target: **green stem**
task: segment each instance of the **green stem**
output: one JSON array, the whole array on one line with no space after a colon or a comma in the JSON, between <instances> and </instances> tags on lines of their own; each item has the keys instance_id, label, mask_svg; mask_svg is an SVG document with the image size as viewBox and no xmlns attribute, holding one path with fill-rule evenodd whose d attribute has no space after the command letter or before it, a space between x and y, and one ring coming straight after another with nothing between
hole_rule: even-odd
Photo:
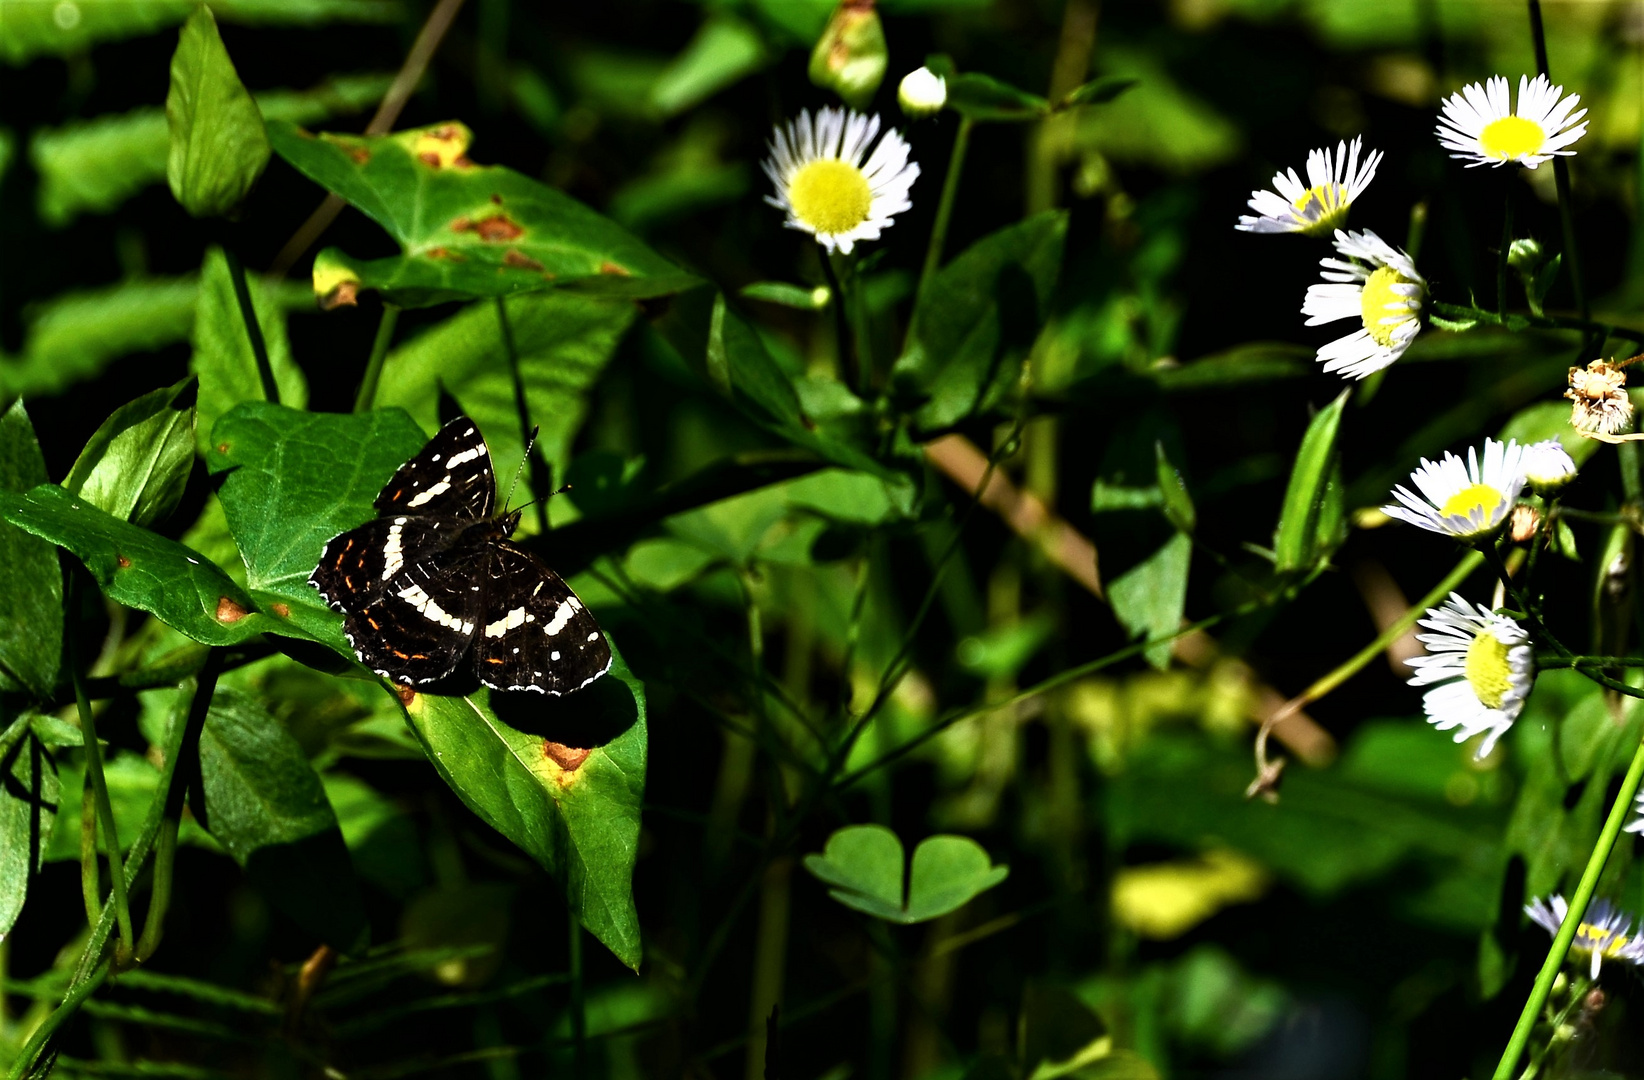
<instances>
[{"instance_id":1,"label":"green stem","mask_svg":"<svg viewBox=\"0 0 1644 1080\"><path fill-rule=\"evenodd\" d=\"M880 374L875 364L865 292L857 272L855 256L848 258L846 279L850 284L846 295L847 311L851 325L855 351L858 359L859 396L865 398L880 386Z\"/></svg>"},{"instance_id":2,"label":"green stem","mask_svg":"<svg viewBox=\"0 0 1644 1080\"><path fill-rule=\"evenodd\" d=\"M7 1075L7 1080L19 1080L34 1075L34 1066L42 1056L48 1043L62 1026L75 1014L86 999L102 985L109 973L108 963L98 965L90 975L72 985L60 1006L49 1014L31 1036L18 1055Z\"/></svg>"},{"instance_id":3,"label":"green stem","mask_svg":"<svg viewBox=\"0 0 1644 1080\"><path fill-rule=\"evenodd\" d=\"M225 243L223 247L236 298L248 336L266 400L278 404L280 399L262 331L252 303L244 267L232 245Z\"/></svg>"},{"instance_id":4,"label":"green stem","mask_svg":"<svg viewBox=\"0 0 1644 1080\"><path fill-rule=\"evenodd\" d=\"M551 479L544 470L541 478L542 490L537 490L537 471L530 461L535 442L536 430L530 422L530 413L517 346L506 307L506 298L498 296L495 301L500 329L509 366L522 441L523 459L529 469L533 492L537 497L534 501L534 513L539 533L546 534L549 528L546 499Z\"/></svg>"},{"instance_id":5,"label":"green stem","mask_svg":"<svg viewBox=\"0 0 1644 1080\"><path fill-rule=\"evenodd\" d=\"M1436 314L1450 318L1471 320L1481 323L1504 326L1514 330L1530 327L1545 329L1569 329L1602 334L1644 344L1644 332L1597 321L1586 317L1549 316L1519 313L1499 314L1468 305L1436 301L1431 306Z\"/></svg>"},{"instance_id":6,"label":"green stem","mask_svg":"<svg viewBox=\"0 0 1644 1080\"><path fill-rule=\"evenodd\" d=\"M168 910L174 869L176 847L180 821L168 815L162 822L155 850L150 901L142 932L135 949L135 960L139 963L145 962L155 954L163 937L165 916Z\"/></svg>"},{"instance_id":7,"label":"green stem","mask_svg":"<svg viewBox=\"0 0 1644 1080\"><path fill-rule=\"evenodd\" d=\"M95 719L85 687L85 674L81 665L75 635L68 636L68 653L86 759L86 774L90 781L95 805L94 810L100 825L110 865L112 884L112 896L119 928L121 950L129 954L136 941L130 914L125 877L123 871L120 846L107 787L100 747L96 732ZM88 908L97 903L98 898L94 895L86 897ZM82 803L82 823L88 811ZM94 847L90 857L95 861L96 853Z\"/></svg>"},{"instance_id":8,"label":"green stem","mask_svg":"<svg viewBox=\"0 0 1644 1080\"><path fill-rule=\"evenodd\" d=\"M925 293L940 266L964 160L967 153L973 120L967 116L961 118L956 132L948 166L929 241L916 295L916 311L922 306Z\"/></svg>"},{"instance_id":9,"label":"green stem","mask_svg":"<svg viewBox=\"0 0 1644 1080\"><path fill-rule=\"evenodd\" d=\"M91 783L89 772L83 778L81 795L80 830L80 849L82 894L88 925L95 925L101 914L100 864L96 844L96 812L87 812L88 806L95 808L95 798L89 792Z\"/></svg>"},{"instance_id":10,"label":"green stem","mask_svg":"<svg viewBox=\"0 0 1644 1080\"><path fill-rule=\"evenodd\" d=\"M1555 156L1553 160L1554 175L1564 243L1565 262L1568 266L1572 291L1582 320L1589 319L1590 311L1585 292L1582 270L1575 239L1568 164L1565 157ZM1528 0L1530 26L1538 72L1551 82L1540 0Z\"/></svg>"},{"instance_id":11,"label":"green stem","mask_svg":"<svg viewBox=\"0 0 1644 1080\"><path fill-rule=\"evenodd\" d=\"M577 1080L585 1080L588 1076L587 1042L582 953L582 928L576 913L568 909L569 930L570 1006L573 1052L573 1077Z\"/></svg>"},{"instance_id":12,"label":"green stem","mask_svg":"<svg viewBox=\"0 0 1644 1080\"><path fill-rule=\"evenodd\" d=\"M374 403L382 369L391 343L401 308L385 301L365 372L360 385L353 411L357 413L370 411Z\"/></svg>"},{"instance_id":13,"label":"green stem","mask_svg":"<svg viewBox=\"0 0 1644 1080\"><path fill-rule=\"evenodd\" d=\"M1583 655L1537 654L1536 661L1539 670L1567 669L1577 669L1585 667L1610 668L1633 668L1644 667L1644 657L1622 657Z\"/></svg>"},{"instance_id":14,"label":"green stem","mask_svg":"<svg viewBox=\"0 0 1644 1080\"><path fill-rule=\"evenodd\" d=\"M834 264L835 254L823 250L820 254L822 266L831 294L831 305L834 317L836 342L837 376L859 395L863 393L863 376L861 360L854 348L847 297L843 285L843 281Z\"/></svg>"},{"instance_id":15,"label":"green stem","mask_svg":"<svg viewBox=\"0 0 1644 1080\"><path fill-rule=\"evenodd\" d=\"M1638 748L1569 904L1568 913L1558 932L1493 1076L1494 1080L1510 1080L1566 956L1597 885L1606 862L1621 832L1644 775L1644 741Z\"/></svg>"}]
</instances>

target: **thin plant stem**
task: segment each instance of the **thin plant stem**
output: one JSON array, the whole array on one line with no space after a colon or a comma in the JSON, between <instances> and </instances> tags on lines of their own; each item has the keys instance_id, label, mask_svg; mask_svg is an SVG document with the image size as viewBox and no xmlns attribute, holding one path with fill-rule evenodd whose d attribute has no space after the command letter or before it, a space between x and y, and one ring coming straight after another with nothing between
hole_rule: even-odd
<instances>
[{"instance_id":1,"label":"thin plant stem","mask_svg":"<svg viewBox=\"0 0 1644 1080\"><path fill-rule=\"evenodd\" d=\"M109 964L101 963L88 977L73 984L60 1005L35 1030L19 1053L7 1075L7 1080L17 1080L38 1075L34 1067L44 1054L47 1045L64 1023L74 1016L86 999L102 985L109 973Z\"/></svg>"},{"instance_id":2,"label":"thin plant stem","mask_svg":"<svg viewBox=\"0 0 1644 1080\"><path fill-rule=\"evenodd\" d=\"M822 268L830 290L830 303L834 317L836 343L837 375L854 391L860 393L862 389L862 375L860 359L853 348L847 301L841 278L833 263L833 254L822 250L820 257Z\"/></svg>"},{"instance_id":3,"label":"thin plant stem","mask_svg":"<svg viewBox=\"0 0 1644 1080\"><path fill-rule=\"evenodd\" d=\"M165 917L168 910L174 871L176 847L180 822L175 817L163 818L155 847L150 898L142 932L135 947L134 958L137 963L147 962L157 950L163 937Z\"/></svg>"},{"instance_id":4,"label":"thin plant stem","mask_svg":"<svg viewBox=\"0 0 1644 1080\"><path fill-rule=\"evenodd\" d=\"M542 489L538 490L537 470L530 460L535 441L535 429L531 423L529 406L524 385L519 355L504 297L497 297L495 301L500 329L509 365L513 391L520 428L524 456L534 492L539 497L534 500L534 511L539 533L546 533L549 527L546 496L552 481L546 474L541 477Z\"/></svg>"},{"instance_id":5,"label":"thin plant stem","mask_svg":"<svg viewBox=\"0 0 1644 1080\"><path fill-rule=\"evenodd\" d=\"M1568 913L1557 934L1493 1076L1493 1080L1511 1080L1517 1063L1524 1050L1590 902L1608 858L1619 836L1644 776L1644 741L1633 755L1631 764L1569 904Z\"/></svg>"},{"instance_id":6,"label":"thin plant stem","mask_svg":"<svg viewBox=\"0 0 1644 1080\"><path fill-rule=\"evenodd\" d=\"M857 272L857 265L853 256L846 260L847 272L844 278L850 284L845 298L857 359L857 371L860 385L857 389L858 395L865 398L880 385L880 373L875 363L870 324L865 292Z\"/></svg>"},{"instance_id":7,"label":"thin plant stem","mask_svg":"<svg viewBox=\"0 0 1644 1080\"><path fill-rule=\"evenodd\" d=\"M82 894L88 925L95 925L101 914L100 862L96 844L96 828L95 797L90 793L91 779L88 769L82 783L80 821L80 850Z\"/></svg>"},{"instance_id":8,"label":"thin plant stem","mask_svg":"<svg viewBox=\"0 0 1644 1080\"><path fill-rule=\"evenodd\" d=\"M573 1055L573 1077L577 1080L587 1080L589 1075L588 1066L586 1009L584 995L582 926L575 911L568 908L568 937L570 978L569 989Z\"/></svg>"},{"instance_id":9,"label":"thin plant stem","mask_svg":"<svg viewBox=\"0 0 1644 1080\"><path fill-rule=\"evenodd\" d=\"M100 746L96 732L95 717L85 690L85 678L74 633L67 635L69 658L86 759L86 774L90 781L95 811L107 849L112 881L112 897L120 934L120 948L129 955L136 941L132 923L118 837L104 772ZM89 909L97 900L96 896L88 896L86 900ZM89 809L82 803L82 823ZM96 854L94 845L90 857L95 860Z\"/></svg>"},{"instance_id":10,"label":"thin plant stem","mask_svg":"<svg viewBox=\"0 0 1644 1080\"><path fill-rule=\"evenodd\" d=\"M1552 161L1564 243L1565 264L1568 266L1571 286L1581 318L1586 321L1591 315L1585 291L1581 263L1576 245L1571 198L1568 163L1564 156L1555 156ZM1540 0L1528 0L1529 19L1538 72L1551 82Z\"/></svg>"},{"instance_id":11,"label":"thin plant stem","mask_svg":"<svg viewBox=\"0 0 1644 1080\"><path fill-rule=\"evenodd\" d=\"M964 161L967 154L973 120L965 115L959 121L942 190L929 240L916 296L916 310L923 305L925 293L940 266Z\"/></svg>"},{"instance_id":12,"label":"thin plant stem","mask_svg":"<svg viewBox=\"0 0 1644 1080\"><path fill-rule=\"evenodd\" d=\"M1537 654L1536 661L1539 670L1578 669L1586 667L1607 668L1637 668L1644 667L1644 657L1626 657L1583 655Z\"/></svg>"},{"instance_id":13,"label":"thin plant stem","mask_svg":"<svg viewBox=\"0 0 1644 1080\"><path fill-rule=\"evenodd\" d=\"M265 340L251 298L244 267L232 245L225 243L223 248L237 302L247 333L258 371L265 399L277 405L280 401L279 392L273 374Z\"/></svg>"},{"instance_id":14,"label":"thin plant stem","mask_svg":"<svg viewBox=\"0 0 1644 1080\"><path fill-rule=\"evenodd\" d=\"M1581 330L1590 334L1602 334L1644 345L1644 330L1637 330L1597 321L1584 317L1550 316L1511 312L1503 315L1481 309L1474 306L1435 301L1432 306L1435 313L1448 318L1472 320L1481 323L1506 326L1510 329L1525 328Z\"/></svg>"},{"instance_id":15,"label":"thin plant stem","mask_svg":"<svg viewBox=\"0 0 1644 1080\"><path fill-rule=\"evenodd\" d=\"M370 411L373 407L382 370L393 336L401 308L397 305L385 302L366 367L352 411L359 413Z\"/></svg>"}]
</instances>

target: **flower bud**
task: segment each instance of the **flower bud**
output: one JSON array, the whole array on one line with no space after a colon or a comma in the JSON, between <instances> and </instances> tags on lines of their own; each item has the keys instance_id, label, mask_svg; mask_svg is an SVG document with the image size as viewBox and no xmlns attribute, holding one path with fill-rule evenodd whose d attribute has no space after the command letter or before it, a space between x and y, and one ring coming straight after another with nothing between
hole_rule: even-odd
<instances>
[{"instance_id":1,"label":"flower bud","mask_svg":"<svg viewBox=\"0 0 1644 1080\"><path fill-rule=\"evenodd\" d=\"M833 90L852 108L862 108L868 103L882 82L888 64L888 49L874 0L841 0L813 50L809 66L809 77L814 85Z\"/></svg>"},{"instance_id":2,"label":"flower bud","mask_svg":"<svg viewBox=\"0 0 1644 1080\"><path fill-rule=\"evenodd\" d=\"M944 107L947 97L946 80L923 66L905 75L899 84L898 99L902 111L911 119L918 119L934 115Z\"/></svg>"},{"instance_id":3,"label":"flower bud","mask_svg":"<svg viewBox=\"0 0 1644 1080\"><path fill-rule=\"evenodd\" d=\"M1573 459L1557 439L1550 439L1526 447L1522 460L1522 467L1526 481L1534 492L1545 497L1554 493L1566 486L1576 476L1577 466Z\"/></svg>"}]
</instances>

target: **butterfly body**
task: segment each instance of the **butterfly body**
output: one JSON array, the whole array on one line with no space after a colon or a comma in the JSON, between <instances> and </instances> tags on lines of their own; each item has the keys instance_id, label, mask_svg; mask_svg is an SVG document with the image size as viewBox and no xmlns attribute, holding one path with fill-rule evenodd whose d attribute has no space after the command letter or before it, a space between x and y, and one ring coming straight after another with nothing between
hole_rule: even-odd
<instances>
[{"instance_id":1,"label":"butterfly body","mask_svg":"<svg viewBox=\"0 0 1644 1080\"><path fill-rule=\"evenodd\" d=\"M496 488L488 448L473 421L458 416L398 470L373 503L379 517L329 540L310 579L327 603L344 614L344 631L361 662L378 674L400 683L426 684L453 676L467 659L475 676L492 689L564 694L582 688L609 670L612 654L595 620L563 580L537 557L510 540L520 521L520 511L492 516Z\"/></svg>"}]
</instances>

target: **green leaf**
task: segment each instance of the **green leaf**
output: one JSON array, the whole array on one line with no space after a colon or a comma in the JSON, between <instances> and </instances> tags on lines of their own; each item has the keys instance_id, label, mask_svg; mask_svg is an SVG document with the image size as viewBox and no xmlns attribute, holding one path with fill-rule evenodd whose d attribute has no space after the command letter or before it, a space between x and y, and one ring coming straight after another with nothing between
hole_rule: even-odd
<instances>
[{"instance_id":1,"label":"green leaf","mask_svg":"<svg viewBox=\"0 0 1644 1080\"><path fill-rule=\"evenodd\" d=\"M69 550L84 563L109 599L148 612L187 636L208 645L233 645L265 631L303 636L299 630L255 611L250 597L215 565L179 543L114 517L55 485L43 484L23 494L0 493L0 516L24 530Z\"/></svg>"},{"instance_id":2,"label":"green leaf","mask_svg":"<svg viewBox=\"0 0 1644 1080\"><path fill-rule=\"evenodd\" d=\"M1192 543L1186 534L1177 531L1160 549L1109 583L1109 598L1117 619L1132 636L1152 640L1168 638L1179 630L1184 610ZM1148 662L1161 671L1168 666L1173 644L1171 640L1159 640L1144 651Z\"/></svg>"},{"instance_id":3,"label":"green leaf","mask_svg":"<svg viewBox=\"0 0 1644 1080\"><path fill-rule=\"evenodd\" d=\"M309 413L265 402L246 402L229 411L215 424L205 462L213 475L225 474L218 495L228 523L246 565L248 590L261 606L352 660L354 655L341 633L341 617L328 607L308 581L324 546L335 535L375 517L372 502L397 468L420 449L428 437L402 410L389 409L362 414Z\"/></svg>"},{"instance_id":4,"label":"green leaf","mask_svg":"<svg viewBox=\"0 0 1644 1080\"><path fill-rule=\"evenodd\" d=\"M169 129L163 108L149 106L34 131L29 140L29 158L39 177L35 206L42 220L50 226L63 226L82 213L107 213L152 184L165 182L169 147ZM252 95L263 116L306 125L374 106L390 87L392 75L369 74L335 76L308 90L276 90Z\"/></svg>"},{"instance_id":5,"label":"green leaf","mask_svg":"<svg viewBox=\"0 0 1644 1080\"><path fill-rule=\"evenodd\" d=\"M144 35L182 22L199 6L196 0L73 0L67 13L59 0L4 0L5 33L0 35L0 59L18 66L39 55L81 55L97 43ZM404 11L398 0L213 0L213 7L223 19L269 25L312 25L335 21L386 23L399 19Z\"/></svg>"},{"instance_id":6,"label":"green leaf","mask_svg":"<svg viewBox=\"0 0 1644 1080\"><path fill-rule=\"evenodd\" d=\"M33 729L33 713L18 716L0 735L0 940L10 933L21 913L30 879L44 866L45 854L56 819L60 794L56 765L42 740Z\"/></svg>"},{"instance_id":7,"label":"green leaf","mask_svg":"<svg viewBox=\"0 0 1644 1080\"><path fill-rule=\"evenodd\" d=\"M563 698L480 690L463 698L416 694L406 707L407 716L436 770L472 811L537 861L557 880L582 924L628 966L636 968L644 955L631 890L646 766L646 702L644 688L617 653L610 672L585 689Z\"/></svg>"},{"instance_id":8,"label":"green leaf","mask_svg":"<svg viewBox=\"0 0 1644 1080\"><path fill-rule=\"evenodd\" d=\"M1050 110L1045 99L980 73L962 73L947 79L947 107L972 120L1026 122L1037 120Z\"/></svg>"},{"instance_id":9,"label":"green leaf","mask_svg":"<svg viewBox=\"0 0 1644 1080\"><path fill-rule=\"evenodd\" d=\"M308 133L286 122L270 121L267 128L275 151L310 179L340 196L384 228L402 247L402 255L359 261L331 248L321 252L314 263L314 287L324 306L352 303L359 288L378 288L390 302L414 306L540 290L575 279L607 276L680 278L680 271L622 228L560 192L505 167L475 165L465 156L472 136L464 125L453 122L376 137Z\"/></svg>"},{"instance_id":10,"label":"green leaf","mask_svg":"<svg viewBox=\"0 0 1644 1080\"><path fill-rule=\"evenodd\" d=\"M25 688L39 698L49 698L56 682L62 648L63 612L62 577L57 555L50 543L9 524L0 523L0 690ZM19 493L47 481L46 465L21 399L0 415L0 492Z\"/></svg>"},{"instance_id":11,"label":"green leaf","mask_svg":"<svg viewBox=\"0 0 1644 1080\"><path fill-rule=\"evenodd\" d=\"M916 424L925 435L997 405L1017 386L1021 367L1048 315L1061 264L1068 223L1066 211L1047 211L982 238L940 271L932 281L916 313L908 350L896 363L892 380L899 394L924 400L915 413Z\"/></svg>"},{"instance_id":12,"label":"green leaf","mask_svg":"<svg viewBox=\"0 0 1644 1080\"><path fill-rule=\"evenodd\" d=\"M1350 390L1344 390L1336 399L1313 417L1304 435L1286 491L1275 535L1275 565L1280 574L1309 570L1317 560L1319 553L1317 544L1320 513L1326 497L1340 421Z\"/></svg>"},{"instance_id":13,"label":"green leaf","mask_svg":"<svg viewBox=\"0 0 1644 1080\"><path fill-rule=\"evenodd\" d=\"M182 497L194 459L196 382L192 375L173 386L153 391L117 409L91 437L63 482L64 489L116 517L144 527L170 515Z\"/></svg>"},{"instance_id":14,"label":"green leaf","mask_svg":"<svg viewBox=\"0 0 1644 1080\"><path fill-rule=\"evenodd\" d=\"M527 489L516 494L516 505L553 490L550 479L563 479L572 443L586 414L588 396L638 312L633 304L556 290L508 298L507 311L532 424L540 425L538 449L555 470L555 478L532 476ZM512 478L525 450L497 302L474 303L388 354L375 403L379 407L401 406L426 429L438 427L437 404L441 391L450 394L479 425L492 451L496 476Z\"/></svg>"},{"instance_id":15,"label":"green leaf","mask_svg":"<svg viewBox=\"0 0 1644 1080\"><path fill-rule=\"evenodd\" d=\"M721 13L706 19L693 38L649 88L650 103L660 116L669 117L683 112L760 69L766 63L766 52L762 38L750 24L729 14Z\"/></svg>"},{"instance_id":16,"label":"green leaf","mask_svg":"<svg viewBox=\"0 0 1644 1080\"><path fill-rule=\"evenodd\" d=\"M1065 95L1056 105L1058 109L1084 105L1102 104L1113 100L1136 85L1139 80L1135 78L1122 76L1103 76L1085 83Z\"/></svg>"},{"instance_id":17,"label":"green leaf","mask_svg":"<svg viewBox=\"0 0 1644 1080\"><path fill-rule=\"evenodd\" d=\"M904 848L896 833L880 825L843 827L830 835L822 854L806 855L804 865L811 874L830 886L830 895L846 906L884 920L904 924L926 921L957 910L976 896L1005 880L1009 867L993 865L984 848L969 838L950 835L929 836L916 848L904 895Z\"/></svg>"},{"instance_id":18,"label":"green leaf","mask_svg":"<svg viewBox=\"0 0 1644 1080\"><path fill-rule=\"evenodd\" d=\"M267 899L305 930L344 953L363 943L366 926L363 905L339 826L319 778L291 734L252 696L220 688L213 698L199 741L202 797L194 805L199 822L225 849Z\"/></svg>"},{"instance_id":19,"label":"green leaf","mask_svg":"<svg viewBox=\"0 0 1644 1080\"><path fill-rule=\"evenodd\" d=\"M1054 1080L1100 1061L1112 1052L1113 1041L1106 1025L1092 1009L1068 989L1031 980L1024 986L1020 1030L1021 1058L1024 1074L1032 1080Z\"/></svg>"},{"instance_id":20,"label":"green leaf","mask_svg":"<svg viewBox=\"0 0 1644 1080\"><path fill-rule=\"evenodd\" d=\"M222 42L211 9L202 3L187 19L172 59L166 109L169 131L167 178L174 198L194 217L233 217L269 161L271 151L260 111L241 81Z\"/></svg>"},{"instance_id":21,"label":"green leaf","mask_svg":"<svg viewBox=\"0 0 1644 1080\"><path fill-rule=\"evenodd\" d=\"M217 419L239 402L264 400L263 388L245 322L237 301L226 257L220 248L209 248L202 268L200 291L192 337L193 351L189 367L200 379L196 438L202 454L209 445L211 430ZM247 285L264 339L281 402L298 409L306 407L308 395L306 379L291 355L283 307L254 275L248 275Z\"/></svg>"},{"instance_id":22,"label":"green leaf","mask_svg":"<svg viewBox=\"0 0 1644 1080\"><path fill-rule=\"evenodd\" d=\"M756 282L743 287L739 292L741 296L787 307L810 311L823 310L831 300L827 287L806 288L782 282Z\"/></svg>"},{"instance_id":23,"label":"green leaf","mask_svg":"<svg viewBox=\"0 0 1644 1080\"><path fill-rule=\"evenodd\" d=\"M176 279L139 279L100 289L61 295L33 309L22 354L0 359L0 397L16 395L42 396L52 394L99 373L109 362L127 353L157 349L185 338L193 321L198 286L192 278Z\"/></svg>"},{"instance_id":24,"label":"green leaf","mask_svg":"<svg viewBox=\"0 0 1644 1080\"><path fill-rule=\"evenodd\" d=\"M1101 49L1103 65L1113 76L1135 78L1134 88L1101 108L1080 111L1073 136L1074 153L1095 152L1115 163L1148 165L1170 173L1192 173L1227 162L1239 154L1242 138L1239 126L1174 78L1156 49L1109 44Z\"/></svg>"},{"instance_id":25,"label":"green leaf","mask_svg":"<svg viewBox=\"0 0 1644 1080\"><path fill-rule=\"evenodd\" d=\"M1179 472L1167 457L1162 440L1155 440L1158 483L1164 514L1178 530L1191 534L1196 527L1196 515L1193 503Z\"/></svg>"}]
</instances>

